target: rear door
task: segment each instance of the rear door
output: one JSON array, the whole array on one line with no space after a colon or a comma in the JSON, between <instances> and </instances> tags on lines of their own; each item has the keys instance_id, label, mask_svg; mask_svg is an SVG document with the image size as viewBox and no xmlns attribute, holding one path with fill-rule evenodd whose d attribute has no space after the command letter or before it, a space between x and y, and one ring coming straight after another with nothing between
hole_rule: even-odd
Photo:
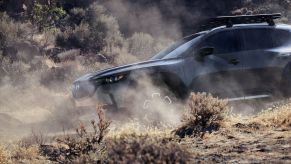
<instances>
[{"instance_id":1,"label":"rear door","mask_svg":"<svg viewBox=\"0 0 291 164\"><path fill-rule=\"evenodd\" d=\"M244 79L244 83L247 84L245 92L250 95L266 94L270 94L276 91L281 79L283 65L280 64L280 58L278 53L275 49L287 43L285 38L290 38L290 33L284 30L277 29L274 27L263 27L261 28L240 29L240 33L243 39L243 53L245 57L244 63L245 67Z\"/></svg>"},{"instance_id":2,"label":"rear door","mask_svg":"<svg viewBox=\"0 0 291 164\"><path fill-rule=\"evenodd\" d=\"M239 97L241 92L241 78L243 78L241 75L243 71L243 59L244 61L243 55L240 54L241 40L234 32L234 29L226 29L226 30L214 33L209 36L199 45L197 49L204 47L214 47L214 53L204 58L204 60L202 63L204 70L200 70L200 75L193 80L193 90L197 92L198 91L205 91L213 94L220 97Z\"/></svg>"}]
</instances>

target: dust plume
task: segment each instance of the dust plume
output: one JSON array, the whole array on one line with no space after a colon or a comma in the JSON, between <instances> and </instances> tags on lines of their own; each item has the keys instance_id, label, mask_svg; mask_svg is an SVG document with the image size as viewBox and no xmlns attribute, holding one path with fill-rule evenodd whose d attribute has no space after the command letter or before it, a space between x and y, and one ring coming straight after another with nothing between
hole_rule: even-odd
<instances>
[{"instance_id":1,"label":"dust plume","mask_svg":"<svg viewBox=\"0 0 291 164\"><path fill-rule=\"evenodd\" d=\"M160 8L153 3L153 5L140 5L142 4L127 1L117 0L112 1L107 1L103 3L113 15L118 18L121 29L125 34L130 35L136 32L143 32L148 33L157 38L169 38L174 39L181 38L182 34L180 24L177 20L167 21L162 14Z\"/></svg>"},{"instance_id":2,"label":"dust plume","mask_svg":"<svg viewBox=\"0 0 291 164\"><path fill-rule=\"evenodd\" d=\"M174 126L179 123L180 118L183 111L184 105L179 101L177 99L168 89L165 84L160 84L158 85L154 83L153 75L149 75L148 72L139 72L131 74L131 78L138 79L136 86L131 88L127 88L125 92L124 91L117 95L124 95L125 99L123 105L125 106L125 110L129 110L129 115L133 119L137 120L141 125L158 126ZM128 115L126 119L125 117L124 120L128 120Z\"/></svg>"},{"instance_id":3,"label":"dust plume","mask_svg":"<svg viewBox=\"0 0 291 164\"><path fill-rule=\"evenodd\" d=\"M71 96L71 84L74 79L87 71L82 68L80 71L77 67L64 66L60 67L55 65L50 65L49 59L43 59L41 62L41 66L34 70L30 70L32 66L30 64L26 64L20 61L11 64L7 63L6 64L2 63L1 68L7 67L5 69L9 74L1 77L0 94L0 129L1 133L0 138L8 136L20 137L29 134L32 128L36 130L41 129L45 132L61 131L64 129L69 129L74 127L78 122L78 113L75 106L75 103ZM13 75L10 71L13 73L19 72ZM75 65L80 65L75 63Z\"/></svg>"}]
</instances>

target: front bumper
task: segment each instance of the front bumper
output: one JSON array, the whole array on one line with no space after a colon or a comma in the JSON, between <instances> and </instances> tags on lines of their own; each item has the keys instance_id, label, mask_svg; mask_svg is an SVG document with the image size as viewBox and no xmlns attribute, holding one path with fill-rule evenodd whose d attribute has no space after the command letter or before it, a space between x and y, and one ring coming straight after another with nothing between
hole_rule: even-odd
<instances>
[{"instance_id":1,"label":"front bumper","mask_svg":"<svg viewBox=\"0 0 291 164\"><path fill-rule=\"evenodd\" d=\"M78 82L74 82L72 90L72 94L75 99L80 99L88 97L92 97L94 94L96 90L96 86L95 86L89 81L76 81Z\"/></svg>"},{"instance_id":2,"label":"front bumper","mask_svg":"<svg viewBox=\"0 0 291 164\"><path fill-rule=\"evenodd\" d=\"M120 106L123 105L126 100L126 98L130 89L129 81L125 80L117 83L95 86L92 83L88 82L82 82L78 81L74 83L72 91L73 97L77 100L84 99L88 99L88 98L92 99L97 102L103 104L115 106L117 107L117 103L119 107Z\"/></svg>"}]
</instances>

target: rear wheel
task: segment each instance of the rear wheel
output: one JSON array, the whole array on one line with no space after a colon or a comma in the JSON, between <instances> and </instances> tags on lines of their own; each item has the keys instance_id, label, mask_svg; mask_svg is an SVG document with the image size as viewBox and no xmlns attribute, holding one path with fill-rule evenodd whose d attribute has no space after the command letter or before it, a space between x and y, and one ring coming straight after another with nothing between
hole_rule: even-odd
<instances>
[{"instance_id":1,"label":"rear wheel","mask_svg":"<svg viewBox=\"0 0 291 164\"><path fill-rule=\"evenodd\" d=\"M281 87L281 91L284 97L290 97L291 95L291 64L289 64L286 68L283 74L282 78Z\"/></svg>"}]
</instances>

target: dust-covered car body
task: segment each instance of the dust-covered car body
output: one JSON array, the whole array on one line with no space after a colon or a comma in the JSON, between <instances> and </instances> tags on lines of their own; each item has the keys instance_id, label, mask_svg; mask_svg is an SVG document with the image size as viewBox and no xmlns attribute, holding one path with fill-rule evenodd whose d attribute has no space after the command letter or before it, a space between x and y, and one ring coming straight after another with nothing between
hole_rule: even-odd
<instances>
[{"instance_id":1,"label":"dust-covered car body","mask_svg":"<svg viewBox=\"0 0 291 164\"><path fill-rule=\"evenodd\" d=\"M158 81L163 84L179 98L186 98L190 92L208 92L216 96L224 98L231 98L244 97L256 95L267 95L272 94L279 90L284 91L284 94L290 94L291 53L291 26L282 24L276 26L273 20L279 18L277 13L272 15L241 16L233 17L218 17L211 23L226 24L225 26L221 26L186 37L147 61L104 70L84 76L74 82L73 95L77 99L95 95L100 99L107 97L107 100L116 105L117 98L126 98L125 92L128 88L132 88L136 81L140 80L136 74L143 72L155 82ZM229 24L232 20L235 24Z\"/></svg>"}]
</instances>

